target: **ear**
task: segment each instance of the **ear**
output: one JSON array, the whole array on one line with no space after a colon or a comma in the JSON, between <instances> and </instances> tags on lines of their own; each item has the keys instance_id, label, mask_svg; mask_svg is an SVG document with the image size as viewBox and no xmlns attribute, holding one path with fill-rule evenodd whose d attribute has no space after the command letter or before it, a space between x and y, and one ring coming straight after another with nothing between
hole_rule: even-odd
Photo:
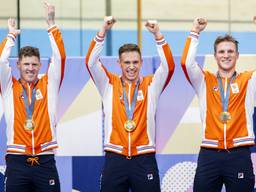
<instances>
[{"instance_id":1,"label":"ear","mask_svg":"<svg viewBox=\"0 0 256 192\"><path fill-rule=\"evenodd\" d=\"M216 61L216 53L214 51L214 57Z\"/></svg>"},{"instance_id":2,"label":"ear","mask_svg":"<svg viewBox=\"0 0 256 192\"><path fill-rule=\"evenodd\" d=\"M240 54L239 53L238 51L237 53L237 59L238 59Z\"/></svg>"},{"instance_id":3,"label":"ear","mask_svg":"<svg viewBox=\"0 0 256 192\"><path fill-rule=\"evenodd\" d=\"M20 61L18 60L16 64L16 66L19 70L20 68Z\"/></svg>"},{"instance_id":4,"label":"ear","mask_svg":"<svg viewBox=\"0 0 256 192\"><path fill-rule=\"evenodd\" d=\"M121 63L120 59L117 59L117 62L120 66L121 64Z\"/></svg>"},{"instance_id":5,"label":"ear","mask_svg":"<svg viewBox=\"0 0 256 192\"><path fill-rule=\"evenodd\" d=\"M42 65L41 61L39 64L39 69L41 69Z\"/></svg>"}]
</instances>

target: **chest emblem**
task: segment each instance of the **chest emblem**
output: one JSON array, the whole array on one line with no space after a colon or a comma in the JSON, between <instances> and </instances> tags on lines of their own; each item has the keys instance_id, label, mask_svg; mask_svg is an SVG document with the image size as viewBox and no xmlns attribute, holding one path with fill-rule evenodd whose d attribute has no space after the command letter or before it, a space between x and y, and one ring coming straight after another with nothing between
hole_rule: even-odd
<instances>
[{"instance_id":1,"label":"chest emblem","mask_svg":"<svg viewBox=\"0 0 256 192\"><path fill-rule=\"evenodd\" d=\"M237 83L232 83L231 86L232 93L235 94L239 93L239 87Z\"/></svg>"},{"instance_id":2,"label":"chest emblem","mask_svg":"<svg viewBox=\"0 0 256 192\"><path fill-rule=\"evenodd\" d=\"M36 97L35 95L36 99L37 100L43 99L43 96L39 88L38 90L37 88L36 93Z\"/></svg>"},{"instance_id":3,"label":"chest emblem","mask_svg":"<svg viewBox=\"0 0 256 192\"><path fill-rule=\"evenodd\" d=\"M137 101L145 100L144 99L143 91L142 90L138 90Z\"/></svg>"},{"instance_id":4,"label":"chest emblem","mask_svg":"<svg viewBox=\"0 0 256 192\"><path fill-rule=\"evenodd\" d=\"M213 89L214 91L218 91L219 89L219 87L218 86L214 86Z\"/></svg>"}]
</instances>

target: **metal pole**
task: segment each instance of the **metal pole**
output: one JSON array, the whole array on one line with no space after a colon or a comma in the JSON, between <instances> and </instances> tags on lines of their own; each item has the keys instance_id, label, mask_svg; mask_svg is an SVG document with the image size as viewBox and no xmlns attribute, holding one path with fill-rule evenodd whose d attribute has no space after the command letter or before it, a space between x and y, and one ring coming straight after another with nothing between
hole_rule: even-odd
<instances>
[{"instance_id":1,"label":"metal pole","mask_svg":"<svg viewBox=\"0 0 256 192\"><path fill-rule=\"evenodd\" d=\"M20 0L17 0L17 28L20 29ZM20 40L21 34L17 36L17 50L18 48L17 53L18 55L20 48Z\"/></svg>"},{"instance_id":2,"label":"metal pole","mask_svg":"<svg viewBox=\"0 0 256 192\"><path fill-rule=\"evenodd\" d=\"M137 0L137 43L140 48L142 48L142 15L141 11L142 13L141 8L141 0Z\"/></svg>"},{"instance_id":3,"label":"metal pole","mask_svg":"<svg viewBox=\"0 0 256 192\"><path fill-rule=\"evenodd\" d=\"M110 30L107 35L106 42L106 54L107 56L111 56L112 54L112 30ZM106 0L106 16L111 16L112 14L111 4L111 0Z\"/></svg>"},{"instance_id":4,"label":"metal pole","mask_svg":"<svg viewBox=\"0 0 256 192\"><path fill-rule=\"evenodd\" d=\"M83 56L83 44L85 43L83 37L83 23L82 16L83 18L82 11L82 0L79 1L80 11L80 17L79 21L80 33L79 32L80 40L80 56Z\"/></svg>"},{"instance_id":5,"label":"metal pole","mask_svg":"<svg viewBox=\"0 0 256 192\"><path fill-rule=\"evenodd\" d=\"M228 34L231 34L231 2L232 1L228 0Z\"/></svg>"}]
</instances>

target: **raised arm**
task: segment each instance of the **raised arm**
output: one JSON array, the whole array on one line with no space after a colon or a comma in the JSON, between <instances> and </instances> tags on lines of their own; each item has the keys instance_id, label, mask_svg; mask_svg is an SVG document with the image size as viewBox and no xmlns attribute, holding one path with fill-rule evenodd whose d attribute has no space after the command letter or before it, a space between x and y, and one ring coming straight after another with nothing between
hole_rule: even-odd
<instances>
[{"instance_id":1,"label":"raised arm","mask_svg":"<svg viewBox=\"0 0 256 192\"><path fill-rule=\"evenodd\" d=\"M193 23L193 25L189 36L187 37L182 57L181 62L182 68L186 77L190 83L196 91L199 89L201 84L204 80L204 73L203 71L197 63L195 59L196 58L196 54L199 41L198 39L200 34L205 28L207 24L207 20L203 18L196 18Z\"/></svg>"},{"instance_id":2,"label":"raised arm","mask_svg":"<svg viewBox=\"0 0 256 192\"><path fill-rule=\"evenodd\" d=\"M109 16L104 18L104 21L102 26L100 30L95 37L91 42L91 43L86 56L86 66L90 74L90 75L94 82L101 96L103 96L110 80L109 78L110 78L109 74L102 64L99 59L101 51L102 51L104 43L104 39L106 34L113 26L116 21L116 19L111 16Z\"/></svg>"},{"instance_id":3,"label":"raised arm","mask_svg":"<svg viewBox=\"0 0 256 192\"><path fill-rule=\"evenodd\" d=\"M7 36L2 42L0 46L0 76L1 92L4 97L5 95L5 93L8 88L11 88L12 84L12 79L11 68L9 65L9 59L11 52L12 47L15 45L16 36L20 34L20 30L17 29L15 19L11 18L9 18L8 21L8 28L9 32Z\"/></svg>"},{"instance_id":4,"label":"raised arm","mask_svg":"<svg viewBox=\"0 0 256 192\"><path fill-rule=\"evenodd\" d=\"M47 2L44 3L45 6L46 16L46 21L48 25L48 32L52 50L52 53L51 62L48 69L48 74L49 82L53 83L54 87L54 88L58 90L61 85L64 75L65 62L66 56L63 42L61 33L57 26L55 24L55 7Z\"/></svg>"},{"instance_id":5,"label":"raised arm","mask_svg":"<svg viewBox=\"0 0 256 192\"><path fill-rule=\"evenodd\" d=\"M148 31L152 33L155 39L159 56L160 56L161 63L154 75L152 82L152 87L154 87L154 92L155 90L156 95L160 95L169 82L173 74L175 65L174 64L174 60L169 46L164 37L160 31L157 21L153 20L148 20L145 25Z\"/></svg>"}]
</instances>

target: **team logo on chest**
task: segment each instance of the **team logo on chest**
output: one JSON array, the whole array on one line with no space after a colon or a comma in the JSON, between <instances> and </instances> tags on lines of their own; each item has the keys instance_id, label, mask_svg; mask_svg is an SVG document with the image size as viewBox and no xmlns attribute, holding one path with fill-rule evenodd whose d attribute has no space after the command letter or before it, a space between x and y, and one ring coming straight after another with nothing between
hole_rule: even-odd
<instances>
[{"instance_id":1,"label":"team logo on chest","mask_svg":"<svg viewBox=\"0 0 256 192\"><path fill-rule=\"evenodd\" d=\"M218 86L214 86L213 89L213 90L217 92L219 89L219 87Z\"/></svg>"},{"instance_id":2,"label":"team logo on chest","mask_svg":"<svg viewBox=\"0 0 256 192\"><path fill-rule=\"evenodd\" d=\"M36 97L35 95L36 99L37 100L43 99L43 96L39 88L38 90L37 88L36 93Z\"/></svg>"},{"instance_id":3,"label":"team logo on chest","mask_svg":"<svg viewBox=\"0 0 256 192\"><path fill-rule=\"evenodd\" d=\"M145 100L144 99L143 91L142 90L138 90L137 101Z\"/></svg>"},{"instance_id":4,"label":"team logo on chest","mask_svg":"<svg viewBox=\"0 0 256 192\"><path fill-rule=\"evenodd\" d=\"M232 83L231 86L232 93L235 94L239 93L239 87L237 83Z\"/></svg>"}]
</instances>

